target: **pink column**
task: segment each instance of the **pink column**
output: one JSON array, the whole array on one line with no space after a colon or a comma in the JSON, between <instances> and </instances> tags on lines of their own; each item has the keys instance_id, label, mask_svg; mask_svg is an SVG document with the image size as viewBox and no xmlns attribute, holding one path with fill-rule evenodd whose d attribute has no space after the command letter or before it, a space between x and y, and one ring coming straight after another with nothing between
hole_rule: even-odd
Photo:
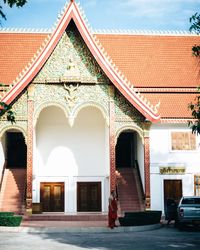
<instances>
[{"instance_id":1,"label":"pink column","mask_svg":"<svg viewBox=\"0 0 200 250\"><path fill-rule=\"evenodd\" d=\"M114 95L114 88L112 85L110 88L110 95L109 120L109 126L110 124L109 130L109 134L110 158L110 190L115 190L116 186L116 177L115 173L116 169L115 162L115 112Z\"/></svg>"},{"instance_id":2,"label":"pink column","mask_svg":"<svg viewBox=\"0 0 200 250\"><path fill-rule=\"evenodd\" d=\"M150 202L151 202L150 197L150 150L149 137L146 137L145 135L144 140L144 164L145 170L144 168L145 176L145 198L146 208L149 209L151 205Z\"/></svg>"},{"instance_id":3,"label":"pink column","mask_svg":"<svg viewBox=\"0 0 200 250\"><path fill-rule=\"evenodd\" d=\"M34 85L30 85L28 89L28 123L27 130L28 128L27 145L27 180L26 199L26 210L28 214L32 214L32 181L33 163L33 122L34 104L33 98L34 94Z\"/></svg>"}]
</instances>

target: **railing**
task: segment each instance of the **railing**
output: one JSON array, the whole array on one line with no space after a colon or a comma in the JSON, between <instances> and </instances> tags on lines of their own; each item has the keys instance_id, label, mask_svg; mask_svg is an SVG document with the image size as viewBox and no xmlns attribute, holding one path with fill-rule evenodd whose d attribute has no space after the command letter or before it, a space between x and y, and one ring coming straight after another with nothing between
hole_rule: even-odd
<instances>
[{"instance_id":1,"label":"railing","mask_svg":"<svg viewBox=\"0 0 200 250\"><path fill-rule=\"evenodd\" d=\"M0 183L0 190L1 192L2 185L4 174L7 164L7 160L5 160L1 174Z\"/></svg>"},{"instance_id":2,"label":"railing","mask_svg":"<svg viewBox=\"0 0 200 250\"><path fill-rule=\"evenodd\" d=\"M135 160L135 165L137 172L139 180L141 193L142 195L142 199L144 200L145 199L145 195L142 183L142 181L140 173L139 165L137 160Z\"/></svg>"}]
</instances>

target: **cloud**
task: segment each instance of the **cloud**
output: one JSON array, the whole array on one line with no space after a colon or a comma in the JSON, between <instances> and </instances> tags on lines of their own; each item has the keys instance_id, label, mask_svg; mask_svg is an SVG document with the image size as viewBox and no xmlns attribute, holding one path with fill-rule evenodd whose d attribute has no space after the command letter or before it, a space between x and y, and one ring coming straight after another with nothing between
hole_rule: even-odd
<instances>
[{"instance_id":1,"label":"cloud","mask_svg":"<svg viewBox=\"0 0 200 250\"><path fill-rule=\"evenodd\" d=\"M155 27L157 22L157 26L161 27L162 23L164 29L168 22L172 24L170 25L176 29L183 29L183 21L185 25L188 21L189 26L189 17L193 14L199 10L199 0L125 0L121 1L113 0L112 1L119 4L119 8L121 9L121 13L126 13L127 16L135 21L141 21L144 25L144 19L146 22L151 22Z\"/></svg>"}]
</instances>

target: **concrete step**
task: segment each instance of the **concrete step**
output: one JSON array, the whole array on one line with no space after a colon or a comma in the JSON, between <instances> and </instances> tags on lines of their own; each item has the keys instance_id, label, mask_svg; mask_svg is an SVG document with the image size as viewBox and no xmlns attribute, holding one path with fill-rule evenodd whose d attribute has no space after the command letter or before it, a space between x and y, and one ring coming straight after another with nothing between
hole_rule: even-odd
<instances>
[{"instance_id":1,"label":"concrete step","mask_svg":"<svg viewBox=\"0 0 200 250\"><path fill-rule=\"evenodd\" d=\"M24 216L24 221L107 221L108 217L106 213L106 215L104 214L95 215L91 214L79 215L65 215L59 214L61 215L51 214L40 214L42 215L38 215Z\"/></svg>"}]
</instances>

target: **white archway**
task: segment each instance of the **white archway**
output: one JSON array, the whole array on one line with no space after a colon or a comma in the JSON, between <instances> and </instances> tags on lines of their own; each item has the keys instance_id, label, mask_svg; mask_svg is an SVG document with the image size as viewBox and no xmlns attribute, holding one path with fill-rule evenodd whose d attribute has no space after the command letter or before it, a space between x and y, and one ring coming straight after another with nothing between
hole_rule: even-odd
<instances>
[{"instance_id":1,"label":"white archway","mask_svg":"<svg viewBox=\"0 0 200 250\"><path fill-rule=\"evenodd\" d=\"M89 101L91 102L85 102L78 105L74 107L73 111L71 113L69 118L70 120L70 125L73 126L74 122L77 117L78 113L83 109L87 107L96 108L100 110L105 120L107 125L109 126L109 116L108 112L105 108L105 107L98 103L93 101Z\"/></svg>"},{"instance_id":2,"label":"white archway","mask_svg":"<svg viewBox=\"0 0 200 250\"><path fill-rule=\"evenodd\" d=\"M122 126L116 131L115 142L116 144L117 142L117 140L121 133L126 131L130 131L137 132L142 141L142 143L144 143L144 139L143 134L144 133L142 129L135 124L130 124L132 125L126 125Z\"/></svg>"},{"instance_id":3,"label":"white archway","mask_svg":"<svg viewBox=\"0 0 200 250\"><path fill-rule=\"evenodd\" d=\"M75 115L76 119L72 127L69 125L68 120L60 107L50 105L42 110L39 114L35 128L34 150L33 171L34 180L33 183L33 202L40 202L40 182L65 182L65 211L76 212L77 198L77 182L101 182L102 188L102 209L104 212L107 208L107 195L104 199L104 190L108 190L109 184L106 178L109 174L109 137L108 128L101 108L94 106L88 104L80 105L79 109L76 109Z\"/></svg>"},{"instance_id":4,"label":"white archway","mask_svg":"<svg viewBox=\"0 0 200 250\"><path fill-rule=\"evenodd\" d=\"M60 108L64 113L66 117L67 118L68 118L70 111L68 107L63 105L63 103L51 101L48 101L41 103L36 109L34 113L33 120L34 121L33 124L34 128L36 126L37 122L38 119L40 114L45 108L53 106Z\"/></svg>"}]
</instances>

